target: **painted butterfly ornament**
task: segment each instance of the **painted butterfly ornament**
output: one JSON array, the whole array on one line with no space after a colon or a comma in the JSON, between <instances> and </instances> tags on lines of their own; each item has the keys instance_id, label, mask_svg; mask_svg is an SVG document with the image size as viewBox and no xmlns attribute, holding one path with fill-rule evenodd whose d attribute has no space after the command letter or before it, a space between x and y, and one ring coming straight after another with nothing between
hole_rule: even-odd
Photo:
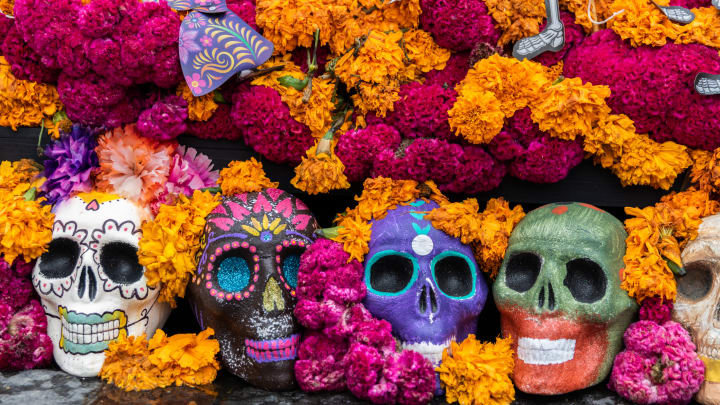
<instances>
[{"instance_id":1,"label":"painted butterfly ornament","mask_svg":"<svg viewBox=\"0 0 720 405\"><path fill-rule=\"evenodd\" d=\"M175 10L182 11L192 10L184 19L180 27L178 45L182 70L188 85L195 96L201 96L213 91L234 75L261 65L270 58L274 49L273 43L263 37L228 8L224 0L169 0L168 5Z\"/></svg>"}]
</instances>

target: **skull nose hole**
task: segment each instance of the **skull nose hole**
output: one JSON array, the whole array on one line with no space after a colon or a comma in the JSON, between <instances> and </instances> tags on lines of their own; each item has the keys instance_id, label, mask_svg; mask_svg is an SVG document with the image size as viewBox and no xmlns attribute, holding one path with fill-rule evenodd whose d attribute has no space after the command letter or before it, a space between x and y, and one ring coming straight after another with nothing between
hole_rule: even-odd
<instances>
[{"instance_id":1,"label":"skull nose hole","mask_svg":"<svg viewBox=\"0 0 720 405\"><path fill-rule=\"evenodd\" d=\"M426 286L422 286L421 289L418 305L419 307L420 313L423 314L426 312L427 308L427 301Z\"/></svg>"},{"instance_id":2,"label":"skull nose hole","mask_svg":"<svg viewBox=\"0 0 720 405\"><path fill-rule=\"evenodd\" d=\"M434 291L431 287L431 289L429 289L429 292L431 307L432 312L435 313L438 311L438 308L436 296Z\"/></svg>"},{"instance_id":3,"label":"skull nose hole","mask_svg":"<svg viewBox=\"0 0 720 405\"><path fill-rule=\"evenodd\" d=\"M714 313L714 317L715 321L719 321L720 323L720 304L717 304Z\"/></svg>"},{"instance_id":4,"label":"skull nose hole","mask_svg":"<svg viewBox=\"0 0 720 405\"><path fill-rule=\"evenodd\" d=\"M548 307L550 310L554 310L555 304L555 298L553 289L551 284L549 282L548 284L548 292L549 290L548 299Z\"/></svg>"},{"instance_id":5,"label":"skull nose hole","mask_svg":"<svg viewBox=\"0 0 720 405\"><path fill-rule=\"evenodd\" d=\"M544 307L545 295L545 290L544 286L542 286L540 291L538 299L538 307L542 309Z\"/></svg>"},{"instance_id":6,"label":"skull nose hole","mask_svg":"<svg viewBox=\"0 0 720 405\"><path fill-rule=\"evenodd\" d=\"M89 266L84 266L81 271L81 274L78 286L78 296L82 299L87 289L88 294L88 298L92 301L95 299L97 291L97 283L96 278L94 274Z\"/></svg>"},{"instance_id":7,"label":"skull nose hole","mask_svg":"<svg viewBox=\"0 0 720 405\"><path fill-rule=\"evenodd\" d=\"M272 277L268 279L262 298L263 298L263 307L266 313L270 313L274 311L281 311L285 309L284 299L283 298L282 291L277 281Z\"/></svg>"}]
</instances>

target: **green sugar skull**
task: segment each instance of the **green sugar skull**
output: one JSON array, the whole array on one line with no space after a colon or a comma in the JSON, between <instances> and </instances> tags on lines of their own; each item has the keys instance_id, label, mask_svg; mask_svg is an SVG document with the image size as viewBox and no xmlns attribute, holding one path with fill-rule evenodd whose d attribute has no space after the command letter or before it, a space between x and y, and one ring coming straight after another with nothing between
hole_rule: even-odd
<instances>
[{"instance_id":1,"label":"green sugar skull","mask_svg":"<svg viewBox=\"0 0 720 405\"><path fill-rule=\"evenodd\" d=\"M637 305L620 286L626 235L622 223L611 215L591 205L582 203L556 203L541 207L529 213L517 226L510 237L508 249L493 289L494 297L501 315L502 335L512 337L516 364L513 378L517 387L527 393L554 395L581 389L601 382L609 373L614 358L621 348L623 334L637 309Z\"/></svg>"}]
</instances>

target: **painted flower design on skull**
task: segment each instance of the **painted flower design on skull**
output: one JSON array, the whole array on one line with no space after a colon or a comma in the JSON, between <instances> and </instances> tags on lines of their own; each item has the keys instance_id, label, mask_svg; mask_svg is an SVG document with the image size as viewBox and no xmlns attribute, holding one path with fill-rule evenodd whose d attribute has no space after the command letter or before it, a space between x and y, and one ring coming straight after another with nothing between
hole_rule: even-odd
<instances>
[{"instance_id":1,"label":"painted flower design on skull","mask_svg":"<svg viewBox=\"0 0 720 405\"><path fill-rule=\"evenodd\" d=\"M62 369L71 374L81 376L95 376L99 372L109 342L116 339L120 333L136 336L146 333L151 336L164 322L170 310L167 304L157 303L159 289L148 287L143 268L138 262L137 253L141 220L147 215L145 210L129 200L115 195L102 193L80 193L61 202L54 209L56 219L53 230L53 238L46 253L38 259L32 275L33 284L40 297L48 319L48 334L53 342L55 360Z\"/></svg>"},{"instance_id":2,"label":"painted flower design on skull","mask_svg":"<svg viewBox=\"0 0 720 405\"><path fill-rule=\"evenodd\" d=\"M300 255L315 238L314 233L318 226L316 220L303 202L282 190L268 188L261 192L247 193L223 197L222 201L208 217L204 235L201 241L204 245L198 261L197 272L188 288L192 308L202 328L213 327L220 343L222 364L230 371L254 385L267 389L278 390L293 388L295 384L293 368L300 336L300 327L293 315Z\"/></svg>"}]
</instances>

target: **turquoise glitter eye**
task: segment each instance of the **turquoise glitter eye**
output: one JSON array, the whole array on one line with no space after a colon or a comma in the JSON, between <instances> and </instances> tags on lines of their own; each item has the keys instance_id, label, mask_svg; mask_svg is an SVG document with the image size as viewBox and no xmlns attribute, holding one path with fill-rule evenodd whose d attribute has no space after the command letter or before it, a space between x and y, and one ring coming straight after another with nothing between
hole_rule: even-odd
<instances>
[{"instance_id":1,"label":"turquoise glitter eye","mask_svg":"<svg viewBox=\"0 0 720 405\"><path fill-rule=\"evenodd\" d=\"M298 271L300 263L300 254L290 254L283 259L282 266L282 273L284 278L290 287L295 288L297 287L297 279Z\"/></svg>"},{"instance_id":2,"label":"turquoise glitter eye","mask_svg":"<svg viewBox=\"0 0 720 405\"><path fill-rule=\"evenodd\" d=\"M217 278L220 288L227 292L240 292L248 286L250 279L250 270L246 261L240 257L228 257L222 261L217 272Z\"/></svg>"}]
</instances>

